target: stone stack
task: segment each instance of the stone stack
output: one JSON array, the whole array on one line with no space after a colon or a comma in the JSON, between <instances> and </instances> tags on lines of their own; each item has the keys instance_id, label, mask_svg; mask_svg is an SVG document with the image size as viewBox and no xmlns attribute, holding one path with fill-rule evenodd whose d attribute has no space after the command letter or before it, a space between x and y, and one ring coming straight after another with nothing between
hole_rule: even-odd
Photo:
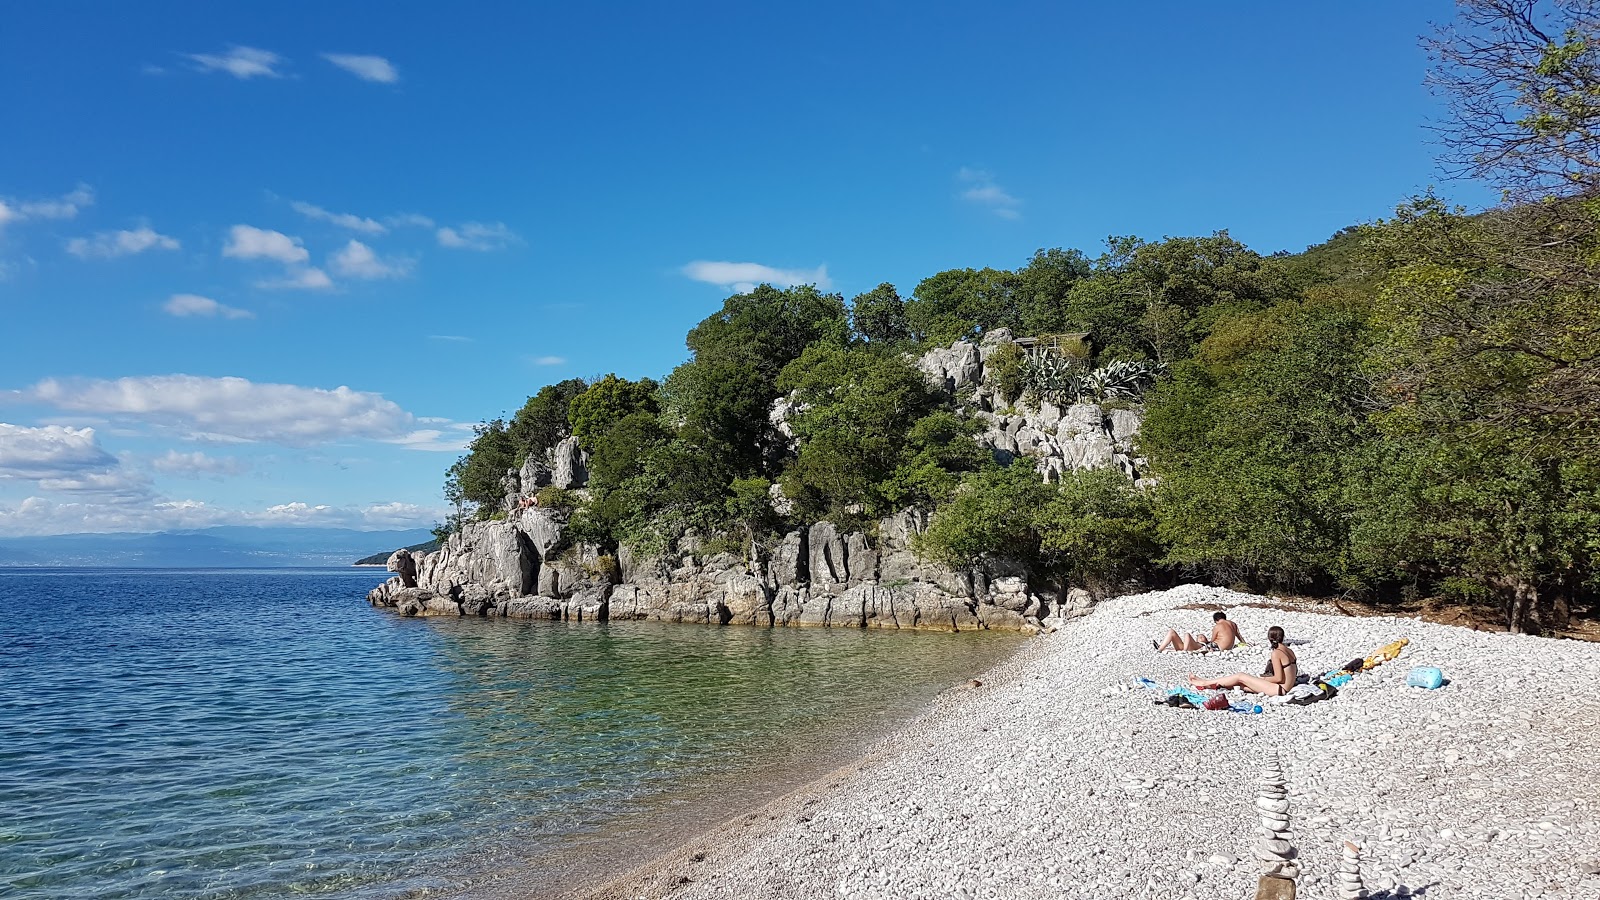
<instances>
[{"instance_id":1,"label":"stone stack","mask_svg":"<svg viewBox=\"0 0 1600 900\"><path fill-rule=\"evenodd\" d=\"M1289 831L1288 804L1285 775L1279 758L1275 753L1262 769L1260 794L1254 803L1261 822L1261 839L1257 842L1255 851L1264 868L1264 874L1292 880L1299 876L1299 867L1293 860L1296 854L1288 839Z\"/></svg>"},{"instance_id":2,"label":"stone stack","mask_svg":"<svg viewBox=\"0 0 1600 900\"><path fill-rule=\"evenodd\" d=\"M1337 893L1340 900L1362 900L1368 896L1360 872L1360 848L1354 843L1347 841L1342 846L1341 860L1336 880Z\"/></svg>"}]
</instances>

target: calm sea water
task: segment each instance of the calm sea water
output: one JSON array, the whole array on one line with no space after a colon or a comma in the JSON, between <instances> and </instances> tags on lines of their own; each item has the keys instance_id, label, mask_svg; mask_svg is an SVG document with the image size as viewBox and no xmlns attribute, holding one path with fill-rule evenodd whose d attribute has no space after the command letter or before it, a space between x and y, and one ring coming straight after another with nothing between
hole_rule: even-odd
<instances>
[{"instance_id":1,"label":"calm sea water","mask_svg":"<svg viewBox=\"0 0 1600 900\"><path fill-rule=\"evenodd\" d=\"M85 898L356 898L458 895L514 885L532 891L610 868L648 847L778 794L838 763L944 688L984 669L1017 645L1014 635L903 634L858 630L718 628L647 623L575 624L402 618L366 606L363 594L386 575L370 570L0 570L0 816L0 896L22 900Z\"/></svg>"}]
</instances>

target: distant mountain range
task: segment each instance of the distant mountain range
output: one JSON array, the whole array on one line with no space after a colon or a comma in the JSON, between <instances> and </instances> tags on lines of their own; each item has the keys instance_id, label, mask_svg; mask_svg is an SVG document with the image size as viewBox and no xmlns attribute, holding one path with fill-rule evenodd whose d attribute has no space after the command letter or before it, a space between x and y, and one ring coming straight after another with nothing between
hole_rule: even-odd
<instances>
[{"instance_id":1,"label":"distant mountain range","mask_svg":"<svg viewBox=\"0 0 1600 900\"><path fill-rule=\"evenodd\" d=\"M428 529L373 531L333 528L221 526L199 530L150 533L75 534L21 537L0 537L0 566L171 567L256 567L345 566L372 555L386 556L395 549L427 542L433 537Z\"/></svg>"}]
</instances>

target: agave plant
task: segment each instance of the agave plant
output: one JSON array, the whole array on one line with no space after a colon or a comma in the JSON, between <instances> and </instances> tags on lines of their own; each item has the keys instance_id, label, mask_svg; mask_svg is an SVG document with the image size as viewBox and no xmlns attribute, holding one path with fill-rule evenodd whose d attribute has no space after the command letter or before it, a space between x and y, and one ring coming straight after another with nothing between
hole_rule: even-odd
<instances>
[{"instance_id":1,"label":"agave plant","mask_svg":"<svg viewBox=\"0 0 1600 900\"><path fill-rule=\"evenodd\" d=\"M1046 401L1060 405L1071 404L1083 392L1082 365L1076 361L1042 348L1037 348L1029 352L1023 363L1022 378L1025 394L1037 401Z\"/></svg>"},{"instance_id":2,"label":"agave plant","mask_svg":"<svg viewBox=\"0 0 1600 900\"><path fill-rule=\"evenodd\" d=\"M1097 402L1119 399L1137 400L1153 385L1161 370L1159 364L1121 360L1114 360L1086 374L1082 380L1082 397Z\"/></svg>"},{"instance_id":3,"label":"agave plant","mask_svg":"<svg viewBox=\"0 0 1600 900\"><path fill-rule=\"evenodd\" d=\"M1035 349L1025 358L1022 373L1026 394L1036 401L1045 401L1060 405L1082 402L1103 402L1120 399L1137 400L1153 385L1163 368L1160 364L1122 360L1114 360L1099 368L1086 371L1081 362L1047 350Z\"/></svg>"}]
</instances>

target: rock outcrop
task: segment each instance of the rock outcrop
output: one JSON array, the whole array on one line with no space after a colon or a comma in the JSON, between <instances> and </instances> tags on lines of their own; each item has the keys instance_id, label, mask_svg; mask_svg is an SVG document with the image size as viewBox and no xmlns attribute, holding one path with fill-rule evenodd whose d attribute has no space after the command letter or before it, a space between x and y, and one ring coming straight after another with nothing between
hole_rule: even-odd
<instances>
[{"instance_id":1,"label":"rock outcrop","mask_svg":"<svg viewBox=\"0 0 1600 900\"><path fill-rule=\"evenodd\" d=\"M845 532L826 520L788 532L761 550L756 560L725 552L703 553L692 535L670 553L642 560L624 550L614 558L589 545L567 541L562 515L536 506L499 521L468 524L433 553L396 551L388 565L398 575L369 593L370 603L410 616L495 616L583 621L639 619L714 625L795 626L953 630L1034 630L1088 610L1088 594L1074 590L1063 597L1047 585L1031 584L1022 568L1000 565L992 572L964 573L921 561L909 548L912 537L926 527L927 514L909 509L879 522L876 542L863 532Z\"/></svg>"},{"instance_id":2,"label":"rock outcrop","mask_svg":"<svg viewBox=\"0 0 1600 900\"><path fill-rule=\"evenodd\" d=\"M1034 630L1088 611L1089 594L1075 588L1062 596L1020 566L998 561L981 571L965 572L923 562L911 551L911 540L928 526L928 513L911 508L877 522L876 533L842 531L834 522L820 521L790 531L756 551L756 558L704 550L698 535L686 535L659 557L640 558L624 547L614 557L567 538L565 513L529 504L543 486L582 491L588 480L588 454L569 437L505 475L504 520L468 524L432 553L396 552L388 561L394 577L368 594L372 604L408 615L496 616L584 621L643 619L704 624L958 630L981 629ZM976 439L1005 463L1026 459L1046 481L1083 468L1117 467L1131 478L1140 478L1144 464L1132 446L1139 427L1138 413L1086 404L1032 409L1005 395L986 363L1012 336L999 329L977 343L962 341L926 353L915 363L935 387L949 393L963 412L984 424ZM792 443L793 401L781 398L770 413L774 433ZM791 511L782 495L774 494L774 508L784 516Z\"/></svg>"}]
</instances>

